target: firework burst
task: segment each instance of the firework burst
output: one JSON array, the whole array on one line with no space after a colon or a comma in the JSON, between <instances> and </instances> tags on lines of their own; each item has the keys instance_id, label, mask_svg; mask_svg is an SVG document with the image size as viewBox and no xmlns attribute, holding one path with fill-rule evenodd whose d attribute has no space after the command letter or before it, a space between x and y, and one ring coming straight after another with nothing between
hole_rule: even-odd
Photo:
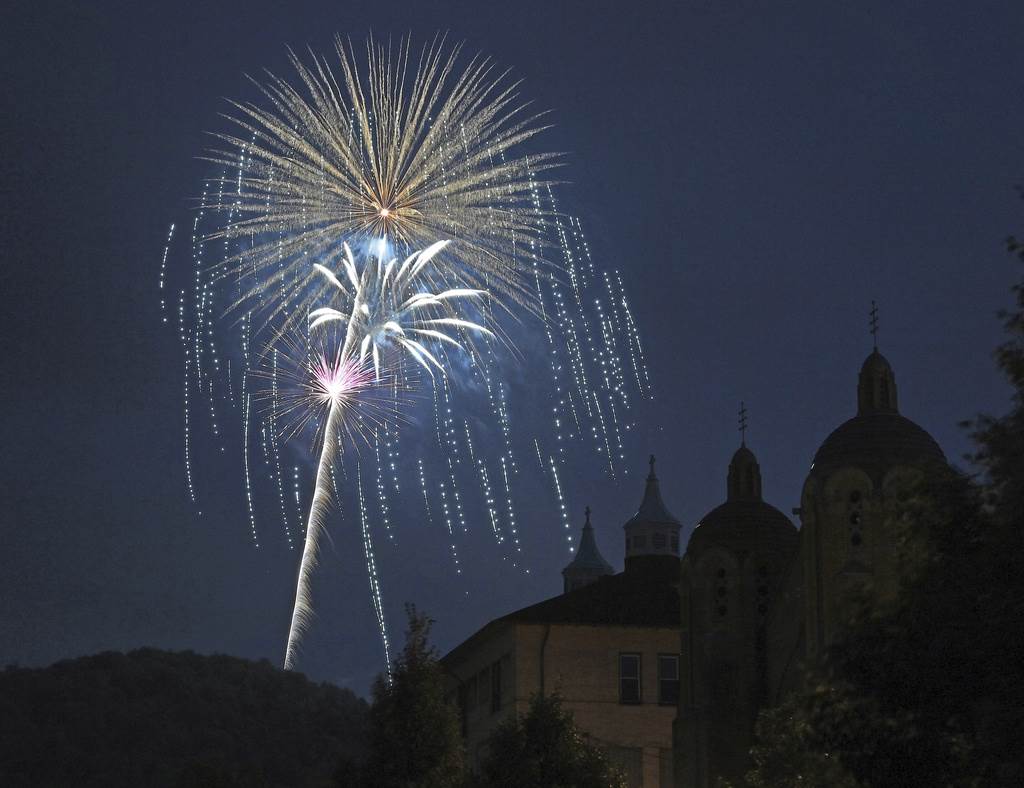
<instances>
[{"instance_id":1,"label":"firework burst","mask_svg":"<svg viewBox=\"0 0 1024 788\"><path fill-rule=\"evenodd\" d=\"M232 101L234 112L227 116L240 132L214 135L227 147L209 152L211 161L239 170L228 199L208 199L204 205L229 217L215 236L242 243L233 261L235 272L254 275L255 282L240 294L239 303L260 299L268 319L289 312L289 300L263 300L264 293L305 274L312 259L339 268L339 238L355 246L368 245L380 254L389 246L404 255L444 237L458 240L458 251L435 270L441 281L457 279L472 287L482 288L532 307L534 294L525 280L526 262L544 246L548 217L536 208L535 195L542 173L557 164L558 155L516 153L522 145L545 127L518 97L518 85L486 58L474 57L462 71L457 67L461 47L448 48L441 37L413 56L408 38L394 47L367 41L365 73L360 70L354 48L339 38L334 42L339 66L333 71L326 58L310 52L310 64L289 53L302 89L270 73L259 86L270 107Z\"/></svg>"},{"instance_id":2,"label":"firework burst","mask_svg":"<svg viewBox=\"0 0 1024 788\"><path fill-rule=\"evenodd\" d=\"M232 129L209 156L221 170L204 183L198 212L169 232L159 268L158 317L175 331L182 351L184 488L201 516L205 494L201 483L221 459L238 464L253 546L303 551L286 659L290 666L311 613L308 582L331 499L338 501L341 518L356 510L385 658L389 648L372 529L397 544L390 520L400 510L405 522L423 518L454 573L468 582L470 566L459 553L478 534L518 573L529 573L528 545L549 555L552 540L571 548L567 508L569 463L597 464L610 478L628 472L624 463L634 404L651 393L640 337L620 273L593 260L580 220L560 212L549 176L558 156L524 152L543 124L517 97L518 86L481 57L460 68L458 50L437 39L421 51L368 43L364 63L352 47L337 40L337 66L311 53L304 64L293 54L294 84L268 74L259 104L233 103ZM541 517L525 530L518 509L524 503L561 512L553 529ZM309 447L320 460L309 500L305 459ZM340 449L367 443L350 474ZM398 397L429 376L433 383L426 398ZM510 359L513 345L541 351ZM434 246L438 238L454 239L450 247Z\"/></svg>"}]
</instances>

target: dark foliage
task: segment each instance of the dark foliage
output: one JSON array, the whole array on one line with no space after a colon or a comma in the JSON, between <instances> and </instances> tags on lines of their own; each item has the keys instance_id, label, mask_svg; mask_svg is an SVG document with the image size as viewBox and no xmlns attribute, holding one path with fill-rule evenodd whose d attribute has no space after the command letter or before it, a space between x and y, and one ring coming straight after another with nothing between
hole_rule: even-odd
<instances>
[{"instance_id":1,"label":"dark foliage","mask_svg":"<svg viewBox=\"0 0 1024 788\"><path fill-rule=\"evenodd\" d=\"M487 757L477 784L483 788L612 788L625 785L621 776L610 764L603 750L588 743L579 733L571 714L562 709L560 698L556 695L543 696L538 694L532 698L528 713L521 719L511 718L502 723L489 740Z\"/></svg>"},{"instance_id":2,"label":"dark foliage","mask_svg":"<svg viewBox=\"0 0 1024 788\"><path fill-rule=\"evenodd\" d=\"M951 470L920 485L893 509L890 525L901 530L908 560L905 588L896 603L886 609L864 609L850 631L810 673L806 690L781 707L761 715L750 786L828 785L885 787L986 786L1024 786L1024 572L1020 569L1024 554L1024 283L1015 286L1016 310L1001 315L1009 338L996 350L996 360L1015 390L1011 412L1002 417L982 416L969 425L978 448L973 459L983 472L974 480ZM1010 238L1009 249L1024 261L1024 245Z\"/></svg>"},{"instance_id":3,"label":"dark foliage","mask_svg":"<svg viewBox=\"0 0 1024 788\"><path fill-rule=\"evenodd\" d=\"M444 696L444 678L436 650L427 643L432 620L407 605L408 625L405 648L394 665L390 683L384 676L378 677L373 690L373 703L370 713L370 755L360 783L375 788L442 788L458 786L464 782L462 748L457 709Z\"/></svg>"},{"instance_id":4,"label":"dark foliage","mask_svg":"<svg viewBox=\"0 0 1024 788\"><path fill-rule=\"evenodd\" d=\"M282 672L264 661L257 663L227 656L209 656L144 649L125 654L112 652L57 663L45 669L9 668L0 675L0 785L9 787L120 786L329 786L342 763L364 756L367 704L347 690L312 683L300 674Z\"/></svg>"}]
</instances>

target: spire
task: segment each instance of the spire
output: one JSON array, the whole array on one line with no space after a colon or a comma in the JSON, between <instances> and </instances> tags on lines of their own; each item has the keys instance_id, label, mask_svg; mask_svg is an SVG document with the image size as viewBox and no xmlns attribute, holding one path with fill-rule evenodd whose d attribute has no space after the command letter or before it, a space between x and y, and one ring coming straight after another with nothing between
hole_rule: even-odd
<instances>
[{"instance_id":1,"label":"spire","mask_svg":"<svg viewBox=\"0 0 1024 788\"><path fill-rule=\"evenodd\" d=\"M891 365L879 352L877 339L879 326L878 310L876 302L872 300L872 306L869 315L869 325L873 340L873 350L861 367L858 384L858 415L877 413L898 413L896 381Z\"/></svg>"},{"instance_id":2,"label":"spire","mask_svg":"<svg viewBox=\"0 0 1024 788\"><path fill-rule=\"evenodd\" d=\"M734 454L730 462L727 479L727 501L741 500L754 501L761 501L761 477L758 463L753 453L746 447L745 434L748 426L747 411L745 403L741 401L738 417L739 430L741 437L741 444L739 448Z\"/></svg>"},{"instance_id":3,"label":"spire","mask_svg":"<svg viewBox=\"0 0 1024 788\"><path fill-rule=\"evenodd\" d=\"M591 510L588 505L585 509L585 520L579 544L574 558L562 571L564 582L564 592L568 592L589 584L602 576L614 574L614 570L605 560L598 549L590 519Z\"/></svg>"},{"instance_id":4,"label":"spire","mask_svg":"<svg viewBox=\"0 0 1024 788\"><path fill-rule=\"evenodd\" d=\"M655 472L655 457L652 453L649 458L649 473L647 478L643 499L636 515L631 519L627 525L641 520L651 522L679 524L675 517L668 511L661 497L659 480Z\"/></svg>"}]
</instances>

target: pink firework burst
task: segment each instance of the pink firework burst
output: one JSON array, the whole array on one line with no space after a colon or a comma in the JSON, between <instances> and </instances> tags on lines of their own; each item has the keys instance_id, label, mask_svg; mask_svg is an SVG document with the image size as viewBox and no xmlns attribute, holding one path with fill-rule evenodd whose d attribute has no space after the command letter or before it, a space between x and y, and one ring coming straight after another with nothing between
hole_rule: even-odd
<instances>
[{"instance_id":1,"label":"pink firework burst","mask_svg":"<svg viewBox=\"0 0 1024 788\"><path fill-rule=\"evenodd\" d=\"M321 351L311 362L311 377L310 386L312 395L316 397L321 404L341 403L352 398L374 384L374 372L372 367L353 358L341 358L336 355L331 357Z\"/></svg>"}]
</instances>

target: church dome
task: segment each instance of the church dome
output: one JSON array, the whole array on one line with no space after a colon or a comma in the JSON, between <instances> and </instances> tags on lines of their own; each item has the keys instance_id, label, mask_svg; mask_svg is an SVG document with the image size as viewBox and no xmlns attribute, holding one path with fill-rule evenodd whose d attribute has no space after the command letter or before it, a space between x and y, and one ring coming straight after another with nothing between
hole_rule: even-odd
<instances>
[{"instance_id":1,"label":"church dome","mask_svg":"<svg viewBox=\"0 0 1024 788\"><path fill-rule=\"evenodd\" d=\"M729 467L727 501L714 509L701 519L690 538L686 552L692 557L712 546L720 546L733 552L752 551L761 553L793 550L798 538L798 532L788 517L762 499L760 468L753 453L744 444L735 452Z\"/></svg>"},{"instance_id":2,"label":"church dome","mask_svg":"<svg viewBox=\"0 0 1024 788\"><path fill-rule=\"evenodd\" d=\"M888 468L897 465L911 465L935 462L945 462L945 456L935 440L921 427L899 414L856 415L831 433L815 454L811 472L822 472L843 466L852 465L867 470Z\"/></svg>"},{"instance_id":3,"label":"church dome","mask_svg":"<svg viewBox=\"0 0 1024 788\"><path fill-rule=\"evenodd\" d=\"M880 472L897 465L915 465L945 462L945 456L935 440L923 428L898 413L895 378L891 365L876 349L865 361L860 372L858 384L858 413L836 429L828 436L815 455L811 472L819 474L845 466L855 466L870 472Z\"/></svg>"}]
</instances>

